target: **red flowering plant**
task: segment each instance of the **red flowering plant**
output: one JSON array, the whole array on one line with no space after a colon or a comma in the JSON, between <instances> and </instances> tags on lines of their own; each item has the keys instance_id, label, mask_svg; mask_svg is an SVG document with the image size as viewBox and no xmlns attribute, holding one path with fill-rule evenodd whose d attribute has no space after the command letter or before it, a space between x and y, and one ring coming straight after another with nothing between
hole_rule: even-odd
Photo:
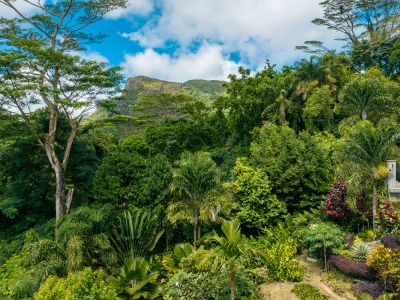
<instances>
[{"instance_id":1,"label":"red flowering plant","mask_svg":"<svg viewBox=\"0 0 400 300\"><path fill-rule=\"evenodd\" d=\"M393 206L392 202L387 199L383 201L382 202L379 207L378 212L379 219L378 220L380 228L385 232L389 233L393 233L395 234L400 233L400 212Z\"/></svg>"},{"instance_id":2,"label":"red flowering plant","mask_svg":"<svg viewBox=\"0 0 400 300\"><path fill-rule=\"evenodd\" d=\"M331 188L329 192L326 197L325 206L325 212L328 218L332 220L337 221L345 220L347 217L347 205L345 200L347 193L346 183L343 178L339 178L334 184Z\"/></svg>"}]
</instances>

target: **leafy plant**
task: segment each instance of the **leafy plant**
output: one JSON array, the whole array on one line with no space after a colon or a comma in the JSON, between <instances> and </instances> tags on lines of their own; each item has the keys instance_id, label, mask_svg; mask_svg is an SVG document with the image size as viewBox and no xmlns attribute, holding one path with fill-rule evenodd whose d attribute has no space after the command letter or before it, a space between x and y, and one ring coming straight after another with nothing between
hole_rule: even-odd
<instances>
[{"instance_id":1,"label":"leafy plant","mask_svg":"<svg viewBox=\"0 0 400 300\"><path fill-rule=\"evenodd\" d=\"M328 298L324 295L319 292L316 288L309 284L303 283L299 283L301 284L296 284L292 290L292 291L295 295L299 297L300 300L327 300Z\"/></svg>"},{"instance_id":2,"label":"leafy plant","mask_svg":"<svg viewBox=\"0 0 400 300\"><path fill-rule=\"evenodd\" d=\"M303 273L296 258L298 247L298 243L291 235L289 231L281 224L276 227L271 229L265 230L265 235L259 238L257 244L259 248L258 252L261 253L261 261L259 266L266 267L268 279L271 280L285 281L284 280L298 281L303 277Z\"/></svg>"},{"instance_id":3,"label":"leafy plant","mask_svg":"<svg viewBox=\"0 0 400 300\"><path fill-rule=\"evenodd\" d=\"M221 226L221 230L224 235L221 236L214 232L211 236L206 239L207 243L212 243L216 245L216 249L220 255L226 262L229 267L230 300L235 300L235 274L237 266L237 261L243 254L246 250L246 238L241 233L240 227L240 223L236 220L231 221L224 221Z\"/></svg>"},{"instance_id":4,"label":"leafy plant","mask_svg":"<svg viewBox=\"0 0 400 300\"><path fill-rule=\"evenodd\" d=\"M124 260L123 265L116 276L112 278L111 283L116 289L119 295L124 299L156 299L160 293L160 289L157 280L158 274L154 272L150 274L149 265L145 259L140 257L133 258L129 257Z\"/></svg>"},{"instance_id":5,"label":"leafy plant","mask_svg":"<svg viewBox=\"0 0 400 300\"><path fill-rule=\"evenodd\" d=\"M146 210L136 208L131 211L125 211L122 217L119 218L119 223L115 227L112 234L112 241L115 248L119 254L121 260L127 257L140 257L145 255L154 249L158 241L164 232L164 230L160 228L160 224L158 215L152 214Z\"/></svg>"},{"instance_id":6,"label":"leafy plant","mask_svg":"<svg viewBox=\"0 0 400 300\"><path fill-rule=\"evenodd\" d=\"M224 300L229 299L229 270L223 267L217 270L213 268L206 270L208 271L194 272L179 271L169 280L163 288L163 298L167 300L196 300L200 299L209 300ZM250 274L242 269L238 269L235 275L235 293L236 299L247 299L252 300L258 299L254 294L255 287Z\"/></svg>"},{"instance_id":7,"label":"leafy plant","mask_svg":"<svg viewBox=\"0 0 400 300\"><path fill-rule=\"evenodd\" d=\"M342 237L342 233L339 227L331 223L321 223L317 224L314 224L310 226L305 236L305 242L311 252L315 253L318 255L323 254L324 264L325 270L327 270L327 249L332 249L333 250L337 248L341 245L343 241Z\"/></svg>"},{"instance_id":8,"label":"leafy plant","mask_svg":"<svg viewBox=\"0 0 400 300\"><path fill-rule=\"evenodd\" d=\"M268 177L262 169L250 166L244 158L239 158L232 172L234 179L234 181L228 184L237 203L237 208L233 210L236 212L236 216L243 225L259 232L263 228L274 225L286 215L286 205L283 201L279 201L276 196L271 193L270 183Z\"/></svg>"},{"instance_id":9,"label":"leafy plant","mask_svg":"<svg viewBox=\"0 0 400 300\"><path fill-rule=\"evenodd\" d=\"M192 245L188 243L182 243L180 244L176 244L174 247L172 256L164 256L162 260L162 263L165 269L169 272L176 273L179 269L179 264L183 258L187 258L189 256L193 253L193 245Z\"/></svg>"},{"instance_id":10,"label":"leafy plant","mask_svg":"<svg viewBox=\"0 0 400 300\"><path fill-rule=\"evenodd\" d=\"M368 255L368 245L362 242L360 243L355 243L353 246L352 251L352 255L353 259L357 262L364 262L366 259Z\"/></svg>"},{"instance_id":11,"label":"leafy plant","mask_svg":"<svg viewBox=\"0 0 400 300\"><path fill-rule=\"evenodd\" d=\"M400 250L393 250L389 248L384 247L383 245L379 245L372 251L370 255L367 259L367 264L377 270L380 277L388 284L392 284L396 291L400 292Z\"/></svg>"},{"instance_id":12,"label":"leafy plant","mask_svg":"<svg viewBox=\"0 0 400 300\"><path fill-rule=\"evenodd\" d=\"M346 219L347 215L347 209L346 198L345 200L347 194L346 183L343 178L339 178L331 188L326 198L325 205L325 212L328 218L337 221L342 221Z\"/></svg>"},{"instance_id":13,"label":"leafy plant","mask_svg":"<svg viewBox=\"0 0 400 300\"><path fill-rule=\"evenodd\" d=\"M104 300L118 300L117 294L114 288L109 285L106 280L106 275L104 271L94 271L89 268L87 268L82 271L73 274L69 274L67 278L59 278L55 276L50 276L40 287L39 291L34 296L34 300L46 300L50 299L57 300L89 300L93 299Z\"/></svg>"}]
</instances>

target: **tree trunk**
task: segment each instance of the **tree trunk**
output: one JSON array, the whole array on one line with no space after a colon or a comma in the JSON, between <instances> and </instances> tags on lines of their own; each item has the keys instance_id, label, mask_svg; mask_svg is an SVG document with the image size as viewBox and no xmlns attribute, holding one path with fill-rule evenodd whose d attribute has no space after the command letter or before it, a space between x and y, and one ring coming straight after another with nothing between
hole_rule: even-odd
<instances>
[{"instance_id":1,"label":"tree trunk","mask_svg":"<svg viewBox=\"0 0 400 300\"><path fill-rule=\"evenodd\" d=\"M235 289L234 291L235 285L235 271L231 269L230 274L230 299L233 300L235 299Z\"/></svg>"},{"instance_id":2,"label":"tree trunk","mask_svg":"<svg viewBox=\"0 0 400 300\"><path fill-rule=\"evenodd\" d=\"M66 203L65 182L65 175L63 171L61 170L57 170L55 171L56 179L56 221L57 223L62 219L66 212Z\"/></svg>"},{"instance_id":3,"label":"tree trunk","mask_svg":"<svg viewBox=\"0 0 400 300\"><path fill-rule=\"evenodd\" d=\"M374 181L373 186L373 205L372 209L373 221L373 225L372 223L373 230L377 230L376 229L377 213L378 199L376 183Z\"/></svg>"},{"instance_id":4,"label":"tree trunk","mask_svg":"<svg viewBox=\"0 0 400 300\"><path fill-rule=\"evenodd\" d=\"M197 234L199 219L199 210L196 208L194 208L192 213L193 227L193 236L194 240L193 241L193 247L195 252L197 249L197 245L198 239L197 241L198 232Z\"/></svg>"},{"instance_id":5,"label":"tree trunk","mask_svg":"<svg viewBox=\"0 0 400 300\"><path fill-rule=\"evenodd\" d=\"M201 229L200 218L197 225L197 241L199 242L201 238Z\"/></svg>"}]
</instances>

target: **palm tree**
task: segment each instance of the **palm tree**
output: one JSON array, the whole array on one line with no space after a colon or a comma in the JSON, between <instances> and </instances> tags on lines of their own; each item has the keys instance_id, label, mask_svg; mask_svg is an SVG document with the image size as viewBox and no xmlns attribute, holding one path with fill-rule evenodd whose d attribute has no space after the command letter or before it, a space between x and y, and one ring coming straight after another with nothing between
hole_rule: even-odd
<instances>
[{"instance_id":1,"label":"palm tree","mask_svg":"<svg viewBox=\"0 0 400 300\"><path fill-rule=\"evenodd\" d=\"M280 125L284 125L286 121L286 113L291 104L291 102L287 97L288 92L284 89L280 89L279 96L275 99L273 103L266 107L266 108L262 114L262 116L265 116L267 112L274 111L275 116L279 119L279 121Z\"/></svg>"},{"instance_id":2,"label":"palm tree","mask_svg":"<svg viewBox=\"0 0 400 300\"><path fill-rule=\"evenodd\" d=\"M372 185L373 193L373 227L375 230L378 201L377 186L379 181L383 179L381 175L380 168L387 160L396 142L399 138L399 132L396 128L397 124L391 124L386 120L382 120L375 128L369 120L358 122L355 126L349 129L343 140L339 151L339 155L342 159L342 163L341 167L343 172L348 175L348 177L355 186L361 185L367 181Z\"/></svg>"},{"instance_id":3,"label":"palm tree","mask_svg":"<svg viewBox=\"0 0 400 300\"><path fill-rule=\"evenodd\" d=\"M378 70L371 70L366 73L358 76L344 86L339 98L340 102L338 104L336 109L340 112L351 118L361 120L371 120L374 116L377 120L382 113L389 113L393 107L394 103L394 98L392 95L392 83L387 79Z\"/></svg>"},{"instance_id":4,"label":"palm tree","mask_svg":"<svg viewBox=\"0 0 400 300\"><path fill-rule=\"evenodd\" d=\"M194 154L188 153L184 153L181 158L177 163L177 167L174 171L170 190L175 197L170 204L169 211L169 215L170 219L174 212L189 212L192 214L193 234L193 243L194 251L196 251L198 242L200 238L200 213L202 209L207 206L212 198L210 194L218 185L219 174L218 169L215 163L212 159L209 153L203 152L198 152Z\"/></svg>"},{"instance_id":5,"label":"palm tree","mask_svg":"<svg viewBox=\"0 0 400 300\"><path fill-rule=\"evenodd\" d=\"M125 259L123 264L116 276L111 279L111 283L116 289L121 297L125 299L156 299L160 293L160 289L157 282L158 274L156 273L149 273L149 265L145 259L140 257L134 258L130 257Z\"/></svg>"},{"instance_id":6,"label":"palm tree","mask_svg":"<svg viewBox=\"0 0 400 300\"><path fill-rule=\"evenodd\" d=\"M206 241L208 243L216 244L216 249L219 253L222 258L224 258L229 267L230 296L231 300L235 300L235 275L237 264L238 258L247 251L247 247L246 238L241 233L240 227L240 223L236 220L230 221L223 221L221 228L223 236L219 236L215 231L212 236L208 237Z\"/></svg>"},{"instance_id":7,"label":"palm tree","mask_svg":"<svg viewBox=\"0 0 400 300\"><path fill-rule=\"evenodd\" d=\"M164 231L161 227L158 215L154 215L143 209L139 209L135 208L134 210L124 212L123 217L119 217L119 222L112 233L111 240L114 247L120 256L121 260L127 257L138 257L143 256L154 249L157 243Z\"/></svg>"}]
</instances>

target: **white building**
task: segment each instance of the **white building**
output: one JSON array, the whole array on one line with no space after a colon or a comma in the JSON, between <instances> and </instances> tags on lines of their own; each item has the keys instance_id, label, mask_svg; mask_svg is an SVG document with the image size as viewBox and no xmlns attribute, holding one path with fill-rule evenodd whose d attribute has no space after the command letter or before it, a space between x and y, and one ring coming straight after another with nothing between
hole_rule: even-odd
<instances>
[{"instance_id":1,"label":"white building","mask_svg":"<svg viewBox=\"0 0 400 300\"><path fill-rule=\"evenodd\" d=\"M388 184L388 190L389 200L394 201L399 201L400 199L400 183L396 178L396 172L397 164L395 160L388 160L387 162L387 166L389 170L389 175L387 180Z\"/></svg>"}]
</instances>

